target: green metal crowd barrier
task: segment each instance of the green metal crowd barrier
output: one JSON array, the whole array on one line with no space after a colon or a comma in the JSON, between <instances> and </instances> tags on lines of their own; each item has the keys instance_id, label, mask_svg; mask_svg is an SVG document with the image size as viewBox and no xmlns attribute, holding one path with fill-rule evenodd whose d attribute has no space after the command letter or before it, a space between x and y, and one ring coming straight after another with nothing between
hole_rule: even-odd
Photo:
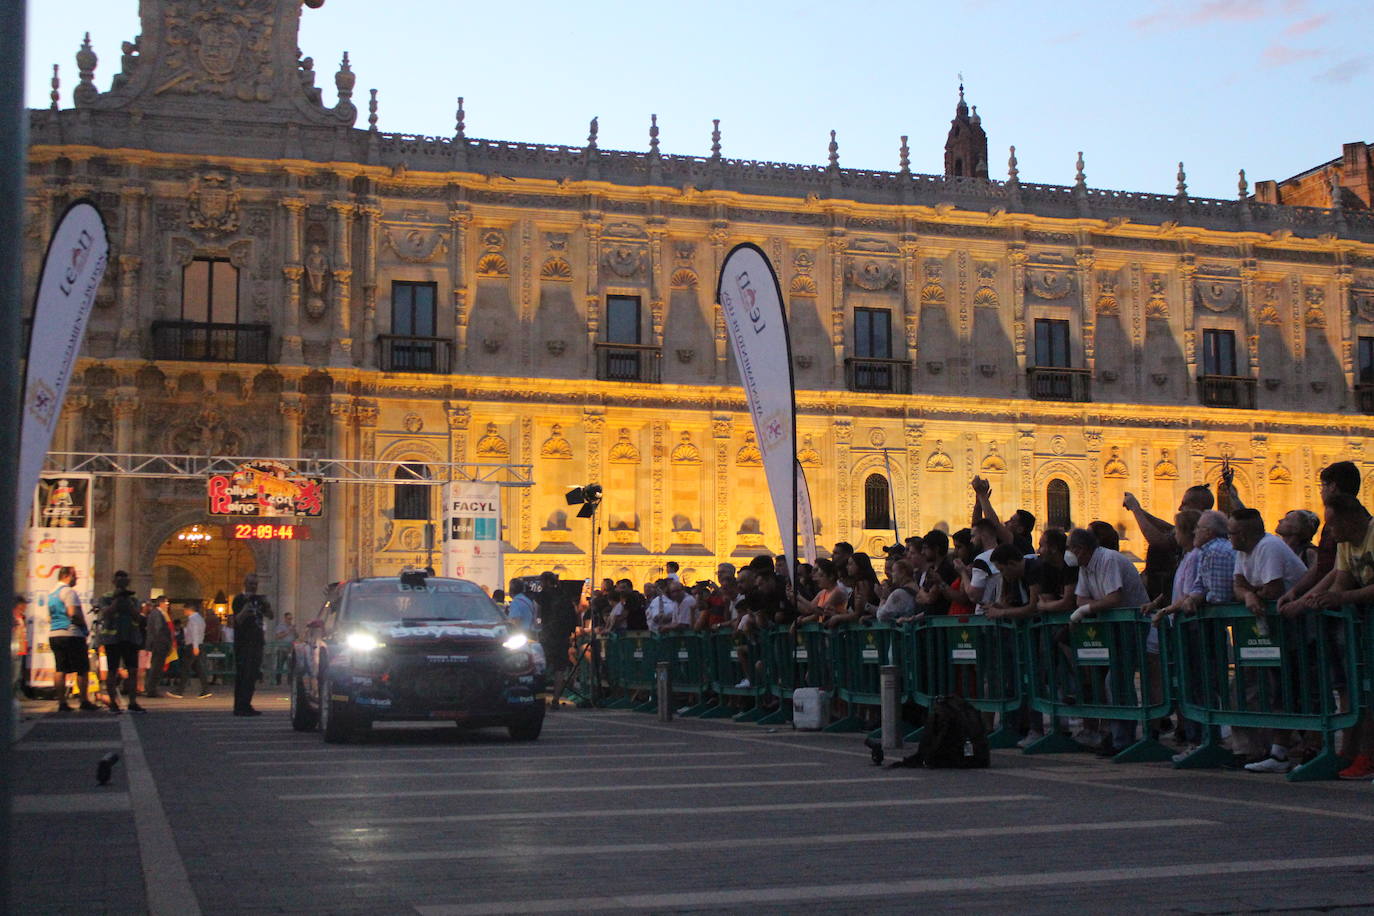
<instances>
[{"instance_id":1,"label":"green metal crowd barrier","mask_svg":"<svg viewBox=\"0 0 1374 916\"><path fill-rule=\"evenodd\" d=\"M1306 613L1289 618L1270 610L1259 619L1243 605L1214 606L1177 620L1174 630L1180 703L1184 716L1207 726L1207 739L1199 749L1178 764L1184 767L1213 767L1228 764L1233 756L1218 743L1219 727L1228 726L1260 751L1274 742L1269 730L1315 732L1321 734L1322 748L1313 759L1289 771L1288 779L1296 781L1333 778L1342 766L1336 753L1336 733L1358 721L1361 706L1368 703L1367 687L1361 681L1356 610L1349 608ZM1366 629L1365 652L1371 651Z\"/></svg>"},{"instance_id":2,"label":"green metal crowd barrier","mask_svg":"<svg viewBox=\"0 0 1374 916\"><path fill-rule=\"evenodd\" d=\"M207 676L222 683L231 684L235 681L235 664L234 647L232 643L204 643L201 648L204 655Z\"/></svg>"},{"instance_id":3,"label":"green metal crowd barrier","mask_svg":"<svg viewBox=\"0 0 1374 916\"><path fill-rule=\"evenodd\" d=\"M1083 749L1064 734L1062 720L1070 716L1127 723L1140 735L1124 748L1118 747L1113 760L1119 763L1169 760L1174 753L1152 736L1151 722L1170 713L1174 707L1170 660L1172 655L1170 640L1159 638L1159 653L1151 653L1148 647L1152 624L1136 607L1107 610L1071 625L1069 613L1046 614L1027 622L1024 654L1031 707L1049 718L1044 738L1026 748L1029 754Z\"/></svg>"},{"instance_id":4,"label":"green metal crowd barrier","mask_svg":"<svg viewBox=\"0 0 1374 916\"><path fill-rule=\"evenodd\" d=\"M906 626L902 634L903 681L907 698L928 710L939 696L960 696L980 711L1000 714L998 728L988 736L990 747L1014 747L1020 738L1008 725L1008 718L1023 706L1019 641L1014 623L978 616L958 617L936 616L924 618ZM921 733L918 728L907 737L915 741Z\"/></svg>"},{"instance_id":5,"label":"green metal crowd barrier","mask_svg":"<svg viewBox=\"0 0 1374 916\"><path fill-rule=\"evenodd\" d=\"M1334 737L1374 706L1374 607L1309 613L1286 619L1270 609L1260 625L1244 606L1227 604L1174 618L1152 637L1152 624L1138 609L1119 607L1070 625L1068 613L1049 614L1016 623L979 616L925 618L897 628L877 623L769 629L748 639L725 627L710 633L624 633L603 638L604 675L612 707L654 711L656 663L670 661L673 691L692 700L684 714L772 725L790 722L793 692L802 687L826 688L847 705L847 715L826 728L832 732L862 729L861 709L881 706L880 670L894 664L904 679L900 697L928 709L938 696L955 695L1000 718L988 741L995 747L1014 746L1031 710L1046 716L1045 736L1026 748L1026 754L1086 750L1068 736L1065 719L1101 720L1132 736L1113 758L1117 762L1166 760L1174 754L1157 740L1151 724L1176 710L1204 727L1205 743L1175 766L1204 767L1231 763L1233 755L1219 744L1221 729L1230 727L1244 741L1247 729L1316 732L1322 736L1322 752L1288 774L1292 780L1331 778L1339 768ZM215 673L232 678L232 647L206 646Z\"/></svg>"}]
</instances>

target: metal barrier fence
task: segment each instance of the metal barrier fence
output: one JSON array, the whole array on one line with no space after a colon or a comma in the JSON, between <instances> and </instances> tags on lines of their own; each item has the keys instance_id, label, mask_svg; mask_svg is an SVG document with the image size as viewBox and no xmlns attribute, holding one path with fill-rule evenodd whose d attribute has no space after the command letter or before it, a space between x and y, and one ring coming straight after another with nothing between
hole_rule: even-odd
<instances>
[{"instance_id":1,"label":"metal barrier fence","mask_svg":"<svg viewBox=\"0 0 1374 916\"><path fill-rule=\"evenodd\" d=\"M682 714L771 725L790 722L792 694L800 687L822 687L846 705L846 715L826 728L830 731L862 730L865 713L880 708L880 668L894 664L903 674L902 699L929 708L938 696L957 695L1000 720L988 739L994 747L1011 747L1031 724L1021 717L1037 713L1046 718L1043 737L1025 749L1027 754L1085 750L1068 736L1065 719L1100 720L1111 729L1116 762L1160 761L1174 756L1156 737L1151 725L1176 710L1204 727L1206 738L1201 747L1174 765L1184 768L1230 764L1234 755L1219 744L1222 728L1230 728L1238 740L1269 744L1268 730L1316 732L1323 739L1320 754L1289 773L1291 780L1331 778L1339 768L1334 737L1374 707L1374 607L1319 612L1286 619L1270 609L1261 622L1242 605L1226 605L1178 617L1158 632L1137 609L1113 609L1071 625L1067 614L1050 614L1017 623L980 617L931 617L896 628L876 623L771 629L748 639L726 628L710 633L627 633L603 638L604 679L611 707L654 711L655 664L670 662L673 693L691 701Z\"/></svg>"}]
</instances>

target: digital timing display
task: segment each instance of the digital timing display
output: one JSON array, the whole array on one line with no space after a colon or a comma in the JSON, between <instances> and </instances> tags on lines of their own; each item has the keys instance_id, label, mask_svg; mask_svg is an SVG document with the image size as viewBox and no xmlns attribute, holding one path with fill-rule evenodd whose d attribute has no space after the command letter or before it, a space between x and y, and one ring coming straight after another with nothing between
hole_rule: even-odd
<instances>
[{"instance_id":1,"label":"digital timing display","mask_svg":"<svg viewBox=\"0 0 1374 916\"><path fill-rule=\"evenodd\" d=\"M252 523L240 523L232 525L232 538L240 540L306 540L311 538L309 526L288 524Z\"/></svg>"}]
</instances>

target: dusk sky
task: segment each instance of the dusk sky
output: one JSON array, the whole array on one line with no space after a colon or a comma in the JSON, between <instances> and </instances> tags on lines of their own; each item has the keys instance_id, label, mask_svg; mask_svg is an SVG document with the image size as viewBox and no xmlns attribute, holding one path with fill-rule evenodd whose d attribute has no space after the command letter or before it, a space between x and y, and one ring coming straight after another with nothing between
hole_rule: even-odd
<instances>
[{"instance_id":1,"label":"dusk sky","mask_svg":"<svg viewBox=\"0 0 1374 916\"><path fill-rule=\"evenodd\" d=\"M1343 142L1374 140L1368 119L1374 76L1374 4L1333 0L1111 0L829 3L707 0L683 5L600 2L469 3L458 0L328 0L322 10L304 10L301 48L312 58L328 105L340 55L349 50L357 83L358 126L366 128L367 89L379 89L381 130L451 136L456 95L466 96L468 136L583 146L592 115L600 116L600 148L646 150L650 112L658 115L664 153L709 154L711 118L721 118L724 156L823 164L831 129L837 130L842 166L896 170L900 135L909 134L913 171L937 174L962 72L970 104L977 105L989 138L991 177L1005 177L1008 144L1016 144L1022 181L1070 184L1077 150L1084 150L1089 186L1173 194L1180 159L1193 195L1234 198L1239 167L1251 180L1282 179L1339 156ZM47 107L52 63L62 66L62 106L68 108L77 77L73 54L88 29L100 60L95 81L103 91L120 64L120 43L138 34L137 0L29 0L28 96L31 107Z\"/></svg>"}]
</instances>

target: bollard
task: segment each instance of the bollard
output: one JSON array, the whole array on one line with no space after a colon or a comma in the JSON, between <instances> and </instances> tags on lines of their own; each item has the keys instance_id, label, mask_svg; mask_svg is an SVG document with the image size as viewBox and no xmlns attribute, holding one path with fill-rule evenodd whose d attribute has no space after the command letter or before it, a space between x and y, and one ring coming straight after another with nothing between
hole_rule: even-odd
<instances>
[{"instance_id":1,"label":"bollard","mask_svg":"<svg viewBox=\"0 0 1374 916\"><path fill-rule=\"evenodd\" d=\"M903 735L899 726L898 717L900 706L898 701L899 689L899 678L897 666L885 665L880 668L881 719L882 737L882 747L886 750L901 748Z\"/></svg>"},{"instance_id":2,"label":"bollard","mask_svg":"<svg viewBox=\"0 0 1374 916\"><path fill-rule=\"evenodd\" d=\"M656 666L657 709L659 722L668 722L672 720L673 711L672 704L671 675L671 661L659 661Z\"/></svg>"}]
</instances>

